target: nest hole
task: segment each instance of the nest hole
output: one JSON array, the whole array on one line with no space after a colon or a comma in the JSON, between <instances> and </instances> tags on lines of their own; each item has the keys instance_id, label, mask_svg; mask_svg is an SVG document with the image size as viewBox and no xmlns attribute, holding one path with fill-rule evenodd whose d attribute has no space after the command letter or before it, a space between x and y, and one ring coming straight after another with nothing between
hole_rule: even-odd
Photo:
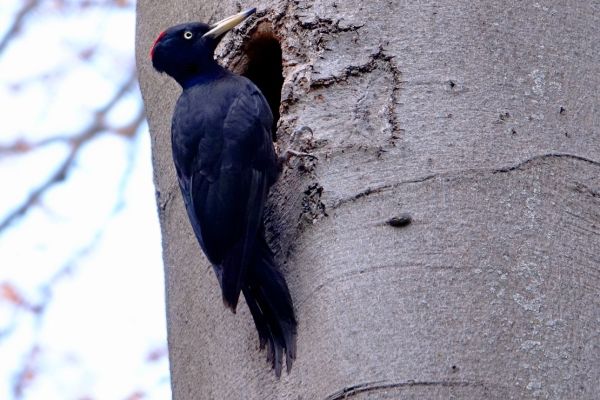
<instances>
[{"instance_id":1,"label":"nest hole","mask_svg":"<svg viewBox=\"0 0 600 400\"><path fill-rule=\"evenodd\" d=\"M283 81L282 51L279 39L273 32L269 23L262 23L249 37L242 47L242 58L239 67L236 68L238 73L248 78L258 87L265 97L270 107L273 116L272 137L273 141L276 141L276 131L277 125L280 115L279 111Z\"/></svg>"}]
</instances>

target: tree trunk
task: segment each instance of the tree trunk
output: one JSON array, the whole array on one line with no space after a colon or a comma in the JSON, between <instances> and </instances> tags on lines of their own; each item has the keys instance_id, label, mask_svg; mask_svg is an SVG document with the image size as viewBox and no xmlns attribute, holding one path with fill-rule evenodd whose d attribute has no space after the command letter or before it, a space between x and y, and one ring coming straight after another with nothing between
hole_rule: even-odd
<instances>
[{"instance_id":1,"label":"tree trunk","mask_svg":"<svg viewBox=\"0 0 600 400\"><path fill-rule=\"evenodd\" d=\"M594 1L481 2L371 1L257 1L258 15L224 40L219 50L223 63L238 66L244 39L257 29L272 29L281 40L285 76L278 133L279 145L313 152L319 160L293 159L272 191L266 218L270 239L294 299L298 320L298 357L290 374L277 380L258 348L258 337L246 305L242 302L235 316L223 306L217 280L199 248L183 208L170 151L170 117L179 89L174 81L153 71L147 55L155 36L166 27L189 20L214 21L238 11L235 1L138 1L137 55L140 79L151 130L158 206L162 225L173 394L176 399L426 399L518 399L533 398L594 399L600 392L600 157L600 10Z\"/></svg>"}]
</instances>

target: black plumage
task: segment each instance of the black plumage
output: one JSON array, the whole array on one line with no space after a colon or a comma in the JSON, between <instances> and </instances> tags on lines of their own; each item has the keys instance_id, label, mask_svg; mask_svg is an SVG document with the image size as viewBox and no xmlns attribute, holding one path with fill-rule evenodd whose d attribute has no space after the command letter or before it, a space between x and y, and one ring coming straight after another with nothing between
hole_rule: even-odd
<instances>
[{"instance_id":1,"label":"black plumage","mask_svg":"<svg viewBox=\"0 0 600 400\"><path fill-rule=\"evenodd\" d=\"M296 322L291 297L284 278L276 266L273 255L265 239L263 211L269 189L277 179L279 167L272 141L273 118L269 105L262 94L249 79L231 73L214 61L214 50L224 34L255 11L250 9L211 26L201 23L188 23L169 28L158 37L150 53L154 68L171 76L182 86L183 91L177 102L172 119L172 143L173 157L184 201L193 230L207 258L213 266L221 286L224 304L235 312L241 291L244 295L258 331L261 349L268 343L270 357L278 377L281 372L284 351L288 372L295 357Z\"/></svg>"}]
</instances>

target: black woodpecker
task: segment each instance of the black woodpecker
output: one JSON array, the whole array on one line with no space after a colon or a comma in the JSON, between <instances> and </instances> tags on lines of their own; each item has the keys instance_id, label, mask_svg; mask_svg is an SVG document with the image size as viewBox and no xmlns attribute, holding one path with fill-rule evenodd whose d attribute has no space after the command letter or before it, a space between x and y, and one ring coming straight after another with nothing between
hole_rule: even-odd
<instances>
[{"instance_id":1,"label":"black woodpecker","mask_svg":"<svg viewBox=\"0 0 600 400\"><path fill-rule=\"evenodd\" d=\"M285 280L275 263L273 255L265 239L263 211L269 189L278 178L279 164L272 140L273 117L267 101L256 86L246 78L232 73L218 64L214 58L214 50L224 35L235 26L254 13L256 9L250 9L211 25L194 22L171 27L157 37L150 54L153 66L157 71L166 73L178 82L183 90L174 109L171 132L173 157L184 202L193 230L204 253L212 265L221 287L224 304L235 312L240 293L244 295L258 332L261 349L268 345L268 355L277 376L281 374L284 351L288 373L296 356L296 336L297 326L291 297Z\"/></svg>"}]
</instances>

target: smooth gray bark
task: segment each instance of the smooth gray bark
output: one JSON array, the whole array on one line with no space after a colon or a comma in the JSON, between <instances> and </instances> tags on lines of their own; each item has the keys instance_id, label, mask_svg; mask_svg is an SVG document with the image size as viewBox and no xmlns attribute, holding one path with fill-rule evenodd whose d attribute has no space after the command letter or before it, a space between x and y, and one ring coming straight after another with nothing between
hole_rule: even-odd
<instances>
[{"instance_id":1,"label":"smooth gray bark","mask_svg":"<svg viewBox=\"0 0 600 400\"><path fill-rule=\"evenodd\" d=\"M163 236L170 356L175 399L393 399L524 399L529 398L596 399L600 390L600 55L600 8L595 1L451 1L257 1L258 16L224 41L219 50L224 62L235 64L244 35L264 21L282 38L285 74L279 134L282 146L290 144L291 132L297 132L292 145L317 154L319 161L294 160L272 193L267 221L270 236L295 301L299 323L298 358L291 372L277 381L259 350L257 335L245 303L235 316L223 307L216 278L200 251L185 215L170 155L170 116L179 90L175 82L152 71L147 53L156 35L168 26L190 20L215 20L238 11L235 1L138 1L137 54L139 74L151 130L156 183ZM413 223L403 228L392 227L386 221L408 212Z\"/></svg>"}]
</instances>

